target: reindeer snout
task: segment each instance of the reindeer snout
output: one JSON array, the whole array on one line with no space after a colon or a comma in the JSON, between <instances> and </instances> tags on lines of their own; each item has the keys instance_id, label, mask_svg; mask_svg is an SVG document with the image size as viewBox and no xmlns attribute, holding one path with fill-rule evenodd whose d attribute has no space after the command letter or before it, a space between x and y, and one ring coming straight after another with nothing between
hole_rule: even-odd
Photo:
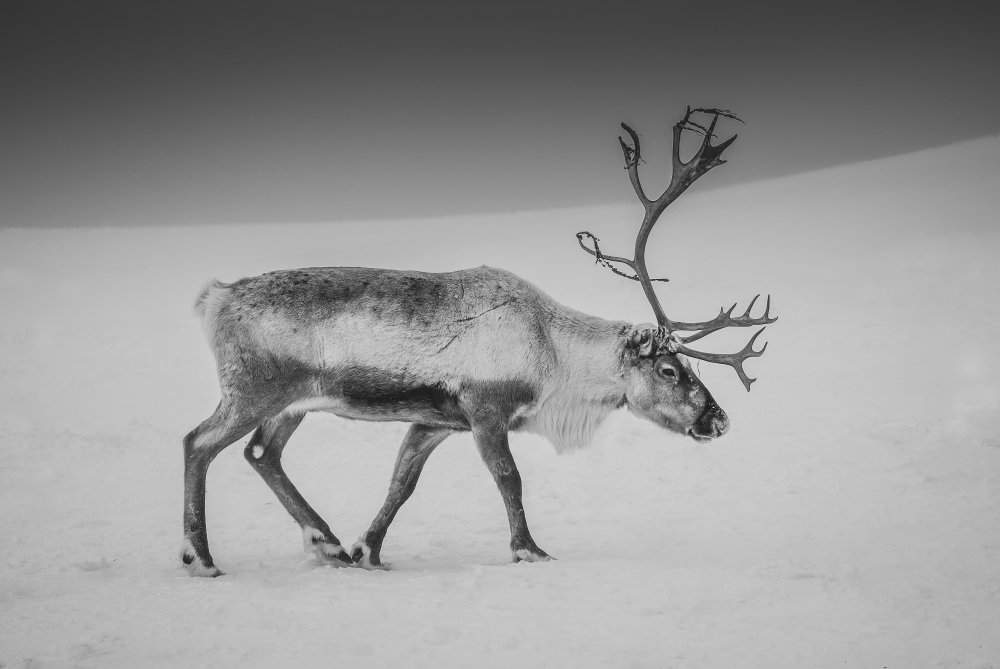
<instances>
[{"instance_id":1,"label":"reindeer snout","mask_svg":"<svg viewBox=\"0 0 1000 669\"><path fill-rule=\"evenodd\" d=\"M729 430L729 420L724 410L713 401L705 409L702 414L693 425L690 431L691 436L698 440L702 440L706 441L723 435Z\"/></svg>"}]
</instances>

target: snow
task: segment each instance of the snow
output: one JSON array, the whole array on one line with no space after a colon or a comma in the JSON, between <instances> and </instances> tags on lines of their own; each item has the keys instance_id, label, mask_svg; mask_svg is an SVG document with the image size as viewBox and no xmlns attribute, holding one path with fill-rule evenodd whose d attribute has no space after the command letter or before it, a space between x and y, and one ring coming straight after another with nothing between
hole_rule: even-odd
<instances>
[{"instance_id":1,"label":"snow","mask_svg":"<svg viewBox=\"0 0 1000 669\"><path fill-rule=\"evenodd\" d=\"M573 233L590 229L609 253L625 252L641 217L638 204L432 220L143 229L0 230L0 667L255 667L327 665L361 667L1000 667L1000 392L995 291L1000 284L1000 138L988 138L910 155L699 194L697 186L666 213L649 245L650 267L672 279L658 290L668 312L684 319L709 318L720 306L770 291L780 320L766 330L767 354L746 366L759 380L748 395L730 369L701 363L700 373L732 420L730 434L706 446L669 434L624 412L611 416L589 449L563 457L538 438L515 434L511 444L524 480L525 506L534 538L557 562L511 564L503 504L468 435L451 436L431 457L415 493L391 526L382 551L389 572L323 567L301 550L299 529L242 457L243 440L220 455L208 474L208 525L213 554L225 577L190 579L181 567L182 436L212 411L218 399L213 361L190 307L204 281L310 265L366 265L441 271L485 263L511 269L570 306L605 317L649 321L652 317L638 287L595 266L578 248ZM381 505L405 425L352 422L312 413L291 440L284 460L290 477L346 546L363 531ZM722 351L743 345L746 331L698 342Z\"/></svg>"}]
</instances>

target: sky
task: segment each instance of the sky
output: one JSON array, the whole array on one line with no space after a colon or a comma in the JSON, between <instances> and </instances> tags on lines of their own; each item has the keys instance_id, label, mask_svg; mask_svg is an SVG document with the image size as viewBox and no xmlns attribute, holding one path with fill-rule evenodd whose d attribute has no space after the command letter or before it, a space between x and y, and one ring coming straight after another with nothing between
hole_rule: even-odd
<instances>
[{"instance_id":1,"label":"sky","mask_svg":"<svg viewBox=\"0 0 1000 669\"><path fill-rule=\"evenodd\" d=\"M995 39L1000 11L983 3L939 3L932 10L901 2L529 2L479 3L465 1L330 3L315 0L196 2L4 0L0 9L0 226L41 227L198 224L426 217L613 203L633 199L616 140L621 120L635 125L643 138L643 177L651 194L667 184L670 127L689 105L731 108L747 122L723 129L740 134L727 163L695 188L712 188L891 155L1000 133L1000 40Z\"/></svg>"}]
</instances>

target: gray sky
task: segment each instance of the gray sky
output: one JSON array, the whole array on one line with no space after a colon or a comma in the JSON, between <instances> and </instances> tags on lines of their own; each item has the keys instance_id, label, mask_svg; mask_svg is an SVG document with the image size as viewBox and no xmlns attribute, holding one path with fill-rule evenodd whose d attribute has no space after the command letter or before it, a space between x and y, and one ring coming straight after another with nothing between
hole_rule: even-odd
<instances>
[{"instance_id":1,"label":"gray sky","mask_svg":"<svg viewBox=\"0 0 1000 669\"><path fill-rule=\"evenodd\" d=\"M942 2L933 10L916 8L919 3L785 2L499 2L488 5L465 1L327 3L316 0L205 2L7 0L0 10L0 226L148 225L427 216L629 201L632 197L617 145L618 121L630 121L643 135L647 191L665 184L670 126L688 105L732 108L748 121L726 164L695 187L707 188L890 155L1000 132L1000 40L995 36L1000 12L984 3Z\"/></svg>"}]
</instances>

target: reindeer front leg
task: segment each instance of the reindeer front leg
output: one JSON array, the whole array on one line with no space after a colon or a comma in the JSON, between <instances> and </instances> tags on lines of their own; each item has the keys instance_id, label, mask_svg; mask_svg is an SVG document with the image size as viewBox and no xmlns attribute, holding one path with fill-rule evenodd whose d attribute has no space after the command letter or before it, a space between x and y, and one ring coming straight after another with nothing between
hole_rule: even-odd
<instances>
[{"instance_id":1,"label":"reindeer front leg","mask_svg":"<svg viewBox=\"0 0 1000 669\"><path fill-rule=\"evenodd\" d=\"M425 462L437 446L451 433L451 429L417 424L413 424L409 429L400 447L386 499L382 508L371 524L366 533L361 536L352 548L351 555L353 560L365 568L374 569L383 568L380 553L383 541L389 526L401 507L413 493Z\"/></svg>"},{"instance_id":2,"label":"reindeer front leg","mask_svg":"<svg viewBox=\"0 0 1000 669\"><path fill-rule=\"evenodd\" d=\"M551 560L550 556L536 545L529 532L522 503L522 485L520 475L509 448L507 431L502 428L474 428L473 433L480 454L491 473L502 496L507 512L511 534L510 548L513 562L526 561L533 562Z\"/></svg>"}]
</instances>

